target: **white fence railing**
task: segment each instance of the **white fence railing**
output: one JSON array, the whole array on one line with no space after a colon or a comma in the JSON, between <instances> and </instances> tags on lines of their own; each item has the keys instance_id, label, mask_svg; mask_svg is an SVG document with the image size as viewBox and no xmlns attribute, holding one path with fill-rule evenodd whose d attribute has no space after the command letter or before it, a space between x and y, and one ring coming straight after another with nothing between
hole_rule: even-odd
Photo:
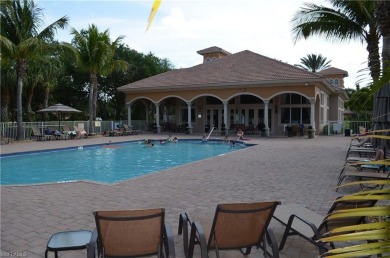
<instances>
[{"instance_id":1,"label":"white fence railing","mask_svg":"<svg viewBox=\"0 0 390 258\"><path fill-rule=\"evenodd\" d=\"M371 130L372 128L373 123L370 121L342 121L344 122L336 121L326 121L325 123L321 123L321 130L316 134L325 135L329 135L348 134L350 135L355 134L359 134L359 127L363 127L367 129L367 130Z\"/></svg>"},{"instance_id":2,"label":"white fence railing","mask_svg":"<svg viewBox=\"0 0 390 258\"><path fill-rule=\"evenodd\" d=\"M325 122L322 122L320 128L320 132L315 133L321 135L331 135L346 134L346 128L349 134L357 134L359 131L359 126L366 128L369 130L372 129L372 122L368 121L346 121L342 122L338 121L329 121ZM59 121L46 121L42 122L23 122L23 138L26 139L31 138L32 129L31 128L32 125L36 126L43 131L47 128L58 130L59 125ZM94 121L94 133L101 133L119 128L122 123L127 123L127 120L123 121ZM16 137L16 122L2 122L0 129L0 136L15 139ZM74 126L83 127L88 133L89 121L60 121L60 129L66 127L72 130ZM135 120L131 122L133 130L150 131L155 131L152 125L148 125L145 120ZM164 130L163 125L161 130Z\"/></svg>"},{"instance_id":3,"label":"white fence railing","mask_svg":"<svg viewBox=\"0 0 390 258\"><path fill-rule=\"evenodd\" d=\"M61 121L59 124L59 121L46 121L42 122L23 122L23 138L26 139L31 138L32 132L31 126L36 126L43 131L48 128L54 130L58 130L60 126L60 131L63 131L63 127L67 127L71 130L73 130L75 126L84 128L88 133L89 125L89 121ZM127 123L127 119L126 121L94 121L94 133L101 133L119 128L123 123ZM17 135L17 127L16 122L2 122L0 129L0 136L3 137L15 139ZM132 121L132 129L137 130L147 131L148 127L145 121L139 120L135 121Z\"/></svg>"}]
</instances>

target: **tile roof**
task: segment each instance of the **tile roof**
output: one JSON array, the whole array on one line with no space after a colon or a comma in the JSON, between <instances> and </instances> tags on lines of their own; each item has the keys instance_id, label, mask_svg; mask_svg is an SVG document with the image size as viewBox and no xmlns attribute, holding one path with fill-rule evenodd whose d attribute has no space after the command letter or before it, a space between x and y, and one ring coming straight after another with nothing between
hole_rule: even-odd
<instances>
[{"instance_id":1,"label":"tile roof","mask_svg":"<svg viewBox=\"0 0 390 258\"><path fill-rule=\"evenodd\" d=\"M223 53L227 55L231 55L232 54L227 51L221 48L214 46L212 47L211 47L201 50L197 51L197 53L203 55L203 54L218 53Z\"/></svg>"},{"instance_id":2,"label":"tile roof","mask_svg":"<svg viewBox=\"0 0 390 258\"><path fill-rule=\"evenodd\" d=\"M330 68L322 70L318 72L317 73L317 74L322 75L332 75L339 74L343 75L347 77L348 76L348 72L344 70L333 67L330 67Z\"/></svg>"},{"instance_id":3,"label":"tile roof","mask_svg":"<svg viewBox=\"0 0 390 258\"><path fill-rule=\"evenodd\" d=\"M119 87L118 90L123 91L134 89L151 89L156 88L161 89L173 87L217 86L248 84L272 83L285 81L286 82L308 80L323 80L322 76L282 62L247 50L233 54L188 68L178 69L173 70L144 79Z\"/></svg>"}]
</instances>

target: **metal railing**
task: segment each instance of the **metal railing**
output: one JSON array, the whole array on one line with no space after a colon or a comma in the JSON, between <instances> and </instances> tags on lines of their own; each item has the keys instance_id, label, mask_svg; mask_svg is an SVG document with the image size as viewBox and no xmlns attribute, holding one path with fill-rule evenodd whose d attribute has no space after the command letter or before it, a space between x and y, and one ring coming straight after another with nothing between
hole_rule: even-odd
<instances>
[{"instance_id":1,"label":"metal railing","mask_svg":"<svg viewBox=\"0 0 390 258\"><path fill-rule=\"evenodd\" d=\"M332 135L345 134L345 129L349 129L349 134L359 134L359 127L363 127L367 129L368 130L372 130L373 123L370 121L342 121L344 122L336 121L328 121L324 123L323 122L321 128L321 132L318 134L325 135Z\"/></svg>"},{"instance_id":2,"label":"metal railing","mask_svg":"<svg viewBox=\"0 0 390 258\"><path fill-rule=\"evenodd\" d=\"M363 127L372 130L372 121L328 121L321 124L321 131L316 133L323 135L330 135L345 134L345 129L349 129L351 134L359 134L359 127ZM36 126L42 130L43 133L46 128L53 130L58 130L59 126L59 121L44 121L40 122L23 122L23 139L30 139L32 131L31 126ZM99 134L108 131L120 128L121 124L126 123L127 125L127 119L122 121L94 121L94 132ZM16 122L2 122L0 129L0 137L7 138L15 139L17 134ZM60 131L63 131L63 127L68 127L70 130L74 130L74 126L83 127L88 133L89 127L89 121L60 121ZM135 120L131 123L133 130L150 131L154 128L150 127L145 120Z\"/></svg>"},{"instance_id":3,"label":"metal railing","mask_svg":"<svg viewBox=\"0 0 390 258\"><path fill-rule=\"evenodd\" d=\"M31 138L32 134L32 126L35 126L41 129L42 133L47 129L54 130L64 131L64 128L68 128L69 130L73 131L75 126L83 128L88 132L89 128L89 121L60 121L60 125L58 121L43 121L41 122L23 122L23 139L27 139ZM123 121L94 121L94 132L99 134L104 132L120 128L123 123L127 124L127 120ZM16 139L17 133L17 127L16 122L2 122L0 125L0 137L7 138ZM132 121L132 128L135 130L140 130L145 131L149 128L145 122L146 121L139 120L135 121Z\"/></svg>"}]
</instances>

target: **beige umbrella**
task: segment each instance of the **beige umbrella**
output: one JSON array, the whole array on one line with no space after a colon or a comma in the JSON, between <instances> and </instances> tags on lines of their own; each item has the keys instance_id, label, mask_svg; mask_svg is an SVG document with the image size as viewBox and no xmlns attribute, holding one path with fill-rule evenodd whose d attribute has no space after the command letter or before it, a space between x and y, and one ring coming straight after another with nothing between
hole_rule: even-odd
<instances>
[{"instance_id":1,"label":"beige umbrella","mask_svg":"<svg viewBox=\"0 0 390 258\"><path fill-rule=\"evenodd\" d=\"M59 131L61 131L60 124L61 119L61 115L67 113L71 113L82 112L78 110L68 106L58 103L58 104L44 108L35 112L40 112L53 113L58 114L59 120Z\"/></svg>"}]
</instances>

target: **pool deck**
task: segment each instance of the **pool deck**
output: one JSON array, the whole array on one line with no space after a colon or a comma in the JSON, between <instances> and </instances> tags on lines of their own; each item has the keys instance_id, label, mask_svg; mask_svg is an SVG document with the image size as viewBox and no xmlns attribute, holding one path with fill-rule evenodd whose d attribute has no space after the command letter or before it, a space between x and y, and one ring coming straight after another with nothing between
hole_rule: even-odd
<instances>
[{"instance_id":1,"label":"pool deck","mask_svg":"<svg viewBox=\"0 0 390 258\"><path fill-rule=\"evenodd\" d=\"M13 253L32 258L43 257L47 242L51 235L60 231L86 229L92 230L95 226L94 218L92 212L96 210L138 209L145 208L162 207L166 208L166 221L171 225L174 234L177 257L184 257L182 239L177 233L180 212L187 211L191 214L200 214L212 219L217 203L270 201L277 200L283 204L299 203L318 213L325 215L334 199L338 196L355 191L357 188L351 187L335 192L338 177L351 137L337 136L319 136L313 139L305 137L293 137L271 138L252 137L247 141L258 145L221 156L211 158L111 185L84 181L69 183L15 186L1 186L1 257ZM166 135L141 135L114 137L99 137L79 140L43 141L20 142L1 145L1 154L37 150L145 139L160 139ZM281 257L318 257L318 248L301 238L295 236L288 239L285 247L281 253ZM273 219L270 225L279 243L284 228ZM60 257L86 257L84 251L59 252ZM222 257L242 257L238 251L222 252ZM260 250L255 250L249 257L262 257ZM179 139L188 139L192 136L176 135ZM195 257L200 257L198 248ZM50 257L54 257L53 253L49 253ZM198 134L195 138L202 139Z\"/></svg>"}]
</instances>

